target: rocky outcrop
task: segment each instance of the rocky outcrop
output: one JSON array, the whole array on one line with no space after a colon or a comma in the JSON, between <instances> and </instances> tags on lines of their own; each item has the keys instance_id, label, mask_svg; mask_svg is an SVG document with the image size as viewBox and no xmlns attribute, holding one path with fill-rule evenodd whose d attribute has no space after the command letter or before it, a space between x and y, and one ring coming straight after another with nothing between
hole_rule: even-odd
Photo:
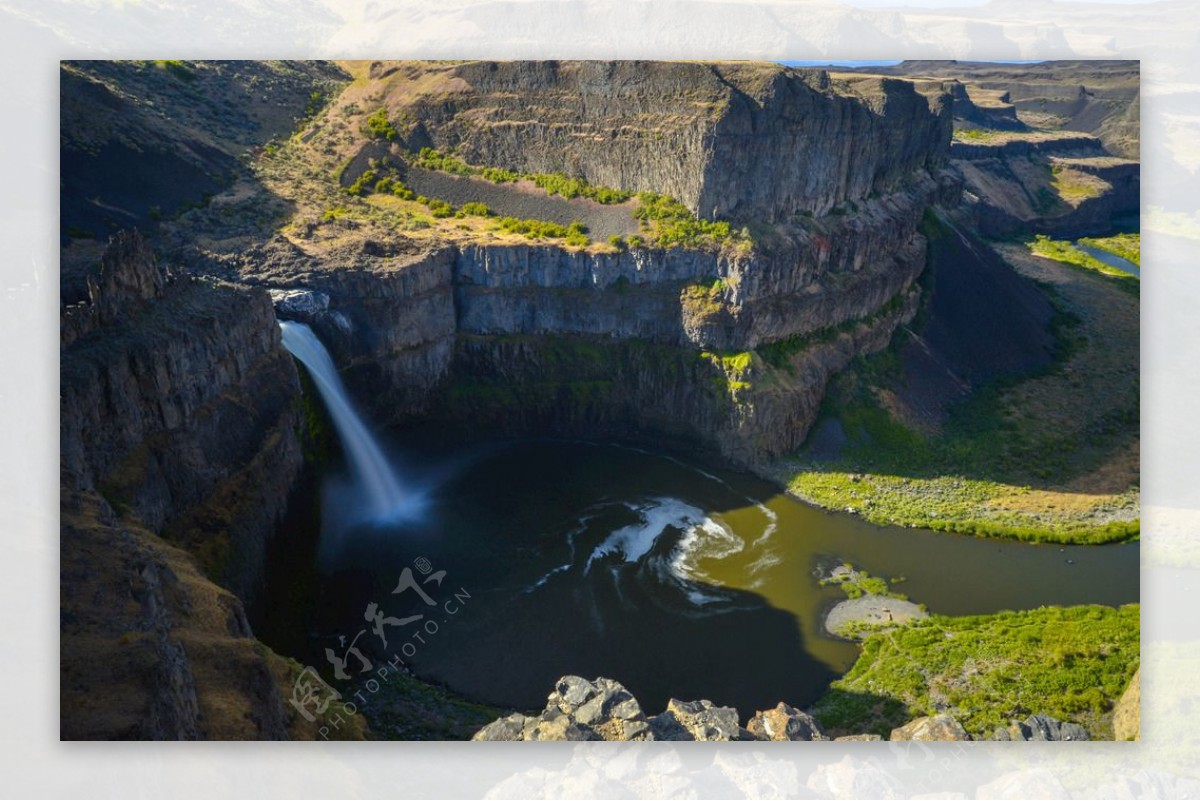
<instances>
[{"instance_id":1,"label":"rocky outcrop","mask_svg":"<svg viewBox=\"0 0 1200 801\"><path fill-rule=\"evenodd\" d=\"M1004 237L1017 233L1042 233L1074 237L1111 231L1115 219L1138 212L1140 200L1140 165L1136 162L1107 155L1098 139L1080 134L1034 135L1022 138L1001 138L994 142L955 142L952 146L953 165L963 177L968 209L972 210L974 226L986 236Z\"/></svg>"},{"instance_id":2,"label":"rocky outcrop","mask_svg":"<svg viewBox=\"0 0 1200 801\"><path fill-rule=\"evenodd\" d=\"M889 739L893 741L964 741L972 739L958 721L951 715L944 713L935 715L917 718L903 726L893 729Z\"/></svg>"},{"instance_id":3,"label":"rocky outcrop","mask_svg":"<svg viewBox=\"0 0 1200 801\"><path fill-rule=\"evenodd\" d=\"M746 730L756 739L761 740L816 741L829 739L820 726L811 716L792 707L781 701L776 707L770 710L757 712L747 723Z\"/></svg>"},{"instance_id":4,"label":"rocky outcrop","mask_svg":"<svg viewBox=\"0 0 1200 801\"><path fill-rule=\"evenodd\" d=\"M782 702L772 709L756 712L742 728L737 709L717 706L707 699L687 702L670 698L666 710L657 715L646 716L635 697L618 682L602 677L590 681L577 676L564 676L557 681L543 711L532 715L513 713L481 728L471 739L478 741L582 740L633 741L725 741L746 740L769 741L826 741L830 739L815 718ZM1084 727L1043 715L1032 715L1024 721L996 731L991 740L1054 741L1088 740ZM953 715L945 712L917 718L891 731L889 741L968 741L973 739ZM884 740L879 734L864 733L839 736L837 742Z\"/></svg>"},{"instance_id":5,"label":"rocky outcrop","mask_svg":"<svg viewBox=\"0 0 1200 801\"><path fill-rule=\"evenodd\" d=\"M102 325L112 323L122 316L138 313L145 305L163 297L168 276L159 268L153 252L142 236L135 231L122 231L113 237L104 251L95 270L86 270L81 277L86 290L86 298L72 303L63 303L60 313L60 346L65 348Z\"/></svg>"},{"instance_id":6,"label":"rocky outcrop","mask_svg":"<svg viewBox=\"0 0 1200 801\"><path fill-rule=\"evenodd\" d=\"M840 602L831 609L825 617L824 628L833 635L852 638L858 636L861 626L875 632L882 628L903 625L911 621L927 618L929 614L917 604L906 600L879 595L868 594L860 597L848 599Z\"/></svg>"},{"instance_id":7,"label":"rocky outcrop","mask_svg":"<svg viewBox=\"0 0 1200 801\"><path fill-rule=\"evenodd\" d=\"M565 676L557 682L544 710L538 715L528 717L517 712L487 725L474 735L473 740L598 740L621 741L663 740L672 741L724 741L752 739L749 733L739 726L736 709L719 707L706 700L687 702L671 699L666 710L659 715L647 717L634 697L620 683L601 677L591 681L575 676Z\"/></svg>"},{"instance_id":8,"label":"rocky outcrop","mask_svg":"<svg viewBox=\"0 0 1200 801\"><path fill-rule=\"evenodd\" d=\"M404 145L414 150L426 145L454 150L469 162L524 172L560 172L581 176L593 184L666 193L678 198L701 216L782 222L803 211L822 214L839 205L896 189L916 171L939 166L945 159L951 121L947 96L918 94L910 82L866 77L835 82L824 71L792 69L769 63L485 61L451 65L426 62L374 62L368 76L378 81L391 119L418 121L403 132Z\"/></svg>"},{"instance_id":9,"label":"rocky outcrop","mask_svg":"<svg viewBox=\"0 0 1200 801\"><path fill-rule=\"evenodd\" d=\"M189 279L168 282L146 246L135 233L115 238L103 260L88 303L64 309L64 346L61 356L61 470L65 486L104 493L119 509L201 553L212 575L245 597L251 593L262 566L264 544L280 517L301 459L297 438L299 385L294 363L282 348L271 302L264 291Z\"/></svg>"},{"instance_id":10,"label":"rocky outcrop","mask_svg":"<svg viewBox=\"0 0 1200 801\"><path fill-rule=\"evenodd\" d=\"M282 348L270 300L264 291L167 275L139 235L128 232L115 237L88 283L88 301L64 307L61 364L62 625L62 735L64 739L279 739L316 737L315 727L284 702L300 669L255 641L241 603L258 586L266 540L274 531L300 465L297 373L290 357ZM357 722L350 729L361 738L364 729Z\"/></svg>"},{"instance_id":11,"label":"rocky outcrop","mask_svg":"<svg viewBox=\"0 0 1200 801\"><path fill-rule=\"evenodd\" d=\"M1140 740L1140 668L1135 674L1115 706L1113 712L1113 727L1114 739L1118 741Z\"/></svg>"},{"instance_id":12,"label":"rocky outcrop","mask_svg":"<svg viewBox=\"0 0 1200 801\"><path fill-rule=\"evenodd\" d=\"M1085 741L1090 739L1087 730L1078 724L1060 721L1046 715L1031 715L1025 721L1012 723L1006 728L998 728L990 739L1002 741Z\"/></svg>"}]
</instances>

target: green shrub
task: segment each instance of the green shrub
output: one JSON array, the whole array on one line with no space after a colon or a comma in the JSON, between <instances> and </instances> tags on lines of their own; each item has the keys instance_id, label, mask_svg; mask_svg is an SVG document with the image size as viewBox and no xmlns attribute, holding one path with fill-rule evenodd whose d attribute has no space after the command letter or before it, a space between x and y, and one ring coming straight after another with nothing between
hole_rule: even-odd
<instances>
[{"instance_id":1,"label":"green shrub","mask_svg":"<svg viewBox=\"0 0 1200 801\"><path fill-rule=\"evenodd\" d=\"M446 172L451 174L468 176L473 174L477 171L455 156L448 154L444 154L437 150L429 147L424 147L419 152L416 159L416 165L426 169Z\"/></svg>"},{"instance_id":2,"label":"green shrub","mask_svg":"<svg viewBox=\"0 0 1200 801\"><path fill-rule=\"evenodd\" d=\"M483 178L497 184L504 183L515 182L521 178L519 174L502 168L490 167L485 167L480 173Z\"/></svg>"},{"instance_id":3,"label":"green shrub","mask_svg":"<svg viewBox=\"0 0 1200 801\"><path fill-rule=\"evenodd\" d=\"M395 141L398 137L398 132L388 119L386 110L381 108L366 118L367 131L372 138L379 139L381 138L390 141Z\"/></svg>"},{"instance_id":4,"label":"green shrub","mask_svg":"<svg viewBox=\"0 0 1200 801\"><path fill-rule=\"evenodd\" d=\"M613 235L609 236L608 241L609 245L620 251L625 251L627 248L624 238L619 235Z\"/></svg>"},{"instance_id":5,"label":"green shrub","mask_svg":"<svg viewBox=\"0 0 1200 801\"><path fill-rule=\"evenodd\" d=\"M696 218L687 207L672 197L652 192L638 192L639 205L633 214L637 219L652 225L657 243L665 248L676 245L693 246L706 243L718 244L729 238L731 231L728 221L709 221Z\"/></svg>"},{"instance_id":6,"label":"green shrub","mask_svg":"<svg viewBox=\"0 0 1200 801\"><path fill-rule=\"evenodd\" d=\"M474 216L487 217L492 214L491 210L486 204L479 202L466 202L460 208L460 214L466 216Z\"/></svg>"},{"instance_id":7,"label":"green shrub","mask_svg":"<svg viewBox=\"0 0 1200 801\"><path fill-rule=\"evenodd\" d=\"M567 227L553 222L530 219L522 219L511 217L505 217L498 221L499 227L503 230L511 233L523 235L528 239L549 238L565 238L569 236L573 237L575 242L579 242L581 236L585 241L587 237L577 231L571 231Z\"/></svg>"},{"instance_id":8,"label":"green shrub","mask_svg":"<svg viewBox=\"0 0 1200 801\"><path fill-rule=\"evenodd\" d=\"M427 199L424 204L430 209L431 213L434 218L447 218L453 216L455 212L454 207L446 201L438 199Z\"/></svg>"},{"instance_id":9,"label":"green shrub","mask_svg":"<svg viewBox=\"0 0 1200 801\"><path fill-rule=\"evenodd\" d=\"M604 204L612 204L624 202L631 197L629 192L610 188L592 185L582 178L573 178L561 173L540 173L527 176L537 185L549 194L561 196L568 199L579 197L586 197Z\"/></svg>"}]
</instances>

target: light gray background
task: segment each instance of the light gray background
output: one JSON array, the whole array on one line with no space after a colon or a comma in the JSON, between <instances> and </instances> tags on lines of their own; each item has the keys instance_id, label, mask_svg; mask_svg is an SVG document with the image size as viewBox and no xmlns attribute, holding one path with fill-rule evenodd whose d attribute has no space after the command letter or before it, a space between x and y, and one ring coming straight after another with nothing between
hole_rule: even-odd
<instances>
[{"instance_id":1,"label":"light gray background","mask_svg":"<svg viewBox=\"0 0 1200 801\"><path fill-rule=\"evenodd\" d=\"M19 796L162 797L206 796L599 797L1200 797L1200 689L1200 610L1195 590L1200 572L1200 491L1195 454L1200 443L1200 373L1195 352L1200 330L1200 185L1200 4L1187 0L1148 3L1002 0L984 4L968 1L694 0L450 0L426 3L382 0L0 0L0 520L4 544L0 574L0 791ZM486 57L498 58L1041 59L1074 57L1142 59L1143 177L1143 742L1136 744L537 744L62 744L58 742L57 251L57 61L62 58Z\"/></svg>"}]
</instances>

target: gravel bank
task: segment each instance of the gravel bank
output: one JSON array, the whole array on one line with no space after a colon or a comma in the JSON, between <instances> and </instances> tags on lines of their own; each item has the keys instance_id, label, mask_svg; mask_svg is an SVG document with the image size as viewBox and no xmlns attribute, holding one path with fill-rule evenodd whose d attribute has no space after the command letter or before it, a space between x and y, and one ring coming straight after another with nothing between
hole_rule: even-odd
<instances>
[{"instance_id":1,"label":"gravel bank","mask_svg":"<svg viewBox=\"0 0 1200 801\"><path fill-rule=\"evenodd\" d=\"M915 603L879 595L866 595L858 598L845 600L831 609L825 620L825 629L836 636L845 636L841 633L851 624L862 623L873 625L903 624L912 620L927 618L928 614Z\"/></svg>"}]
</instances>

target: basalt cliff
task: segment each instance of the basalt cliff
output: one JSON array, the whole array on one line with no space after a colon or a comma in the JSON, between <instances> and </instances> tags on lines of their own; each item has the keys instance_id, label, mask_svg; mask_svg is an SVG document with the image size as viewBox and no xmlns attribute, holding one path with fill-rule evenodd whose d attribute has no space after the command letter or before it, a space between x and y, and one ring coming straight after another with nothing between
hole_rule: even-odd
<instances>
[{"instance_id":1,"label":"basalt cliff","mask_svg":"<svg viewBox=\"0 0 1200 801\"><path fill-rule=\"evenodd\" d=\"M915 314L926 245L918 229L932 206L957 203L959 180L946 170L950 133L949 96L915 91L911 82L873 78L834 82L825 73L758 64L559 63L375 64L352 65L356 79L291 148L290 162L264 171L265 185L299 207L295 224L257 243L181 240L179 257L196 270L273 290L292 299L280 312L311 322L332 349L352 390L372 404L372 417L396 425L443 415L494 432L540 431L686 442L748 466L796 448L814 419L826 379L856 356L885 346L895 328ZM344 189L389 174L425 191L490 193L494 214L565 213L597 230L623 214L628 241L575 246L498 234L403 217L390 227L384 221L395 205L369 193L363 212L294 192L299 164L326 163ZM652 192L673 196L698 220L723 219L734 233L720 242L662 246L636 235L638 200L603 205L588 198L535 197L520 181L499 188L482 177L446 175L411 157L424 147L455 155L454 165L479 165L517 175L562 174L629 193ZM370 112L391 126L386 137L363 135Z\"/></svg>"}]
</instances>

